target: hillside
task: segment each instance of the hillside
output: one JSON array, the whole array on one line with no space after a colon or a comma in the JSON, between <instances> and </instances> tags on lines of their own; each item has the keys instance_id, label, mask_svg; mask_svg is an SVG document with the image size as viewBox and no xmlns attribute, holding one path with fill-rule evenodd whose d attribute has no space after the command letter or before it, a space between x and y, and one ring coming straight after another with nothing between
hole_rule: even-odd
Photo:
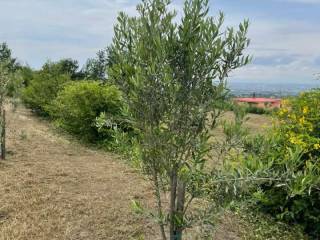
<instances>
[{"instance_id":1,"label":"hillside","mask_svg":"<svg viewBox=\"0 0 320 240\"><path fill-rule=\"evenodd\" d=\"M113 155L89 149L55 134L50 128L49 124L36 118L27 110L21 107L14 112L8 110L8 159L0 164L0 240L45 239L128 239L137 235L141 232L151 232L150 225L134 217L130 208L130 200L136 198L148 200L152 198L152 192L142 177L120 161Z\"/></svg>"},{"instance_id":2,"label":"hillside","mask_svg":"<svg viewBox=\"0 0 320 240\"><path fill-rule=\"evenodd\" d=\"M139 172L131 168L116 155L84 146L67 136L61 135L50 123L35 116L28 110L21 106L14 111L8 105L8 153L7 160L0 162L0 240L51 240L55 239L64 240L142 239L138 237L144 236L146 240L157 239L158 233L157 227L150 222L133 214L130 205L131 199L137 199L147 206L153 204L152 189ZM256 232L266 234L273 234L274 230L279 231L277 223L271 221L275 226L269 226L270 222L260 217L261 221L256 217L250 217L250 221L258 221L264 224L262 228L255 229L257 222L250 223L246 221L247 216L240 217L228 211L220 217L215 236L216 240L263 239L265 235L260 238L252 238ZM263 124L268 124L270 120L264 116L250 115L248 126L255 132L259 130ZM224 117L229 118L230 112ZM288 237L288 231L283 235ZM188 239L193 239L189 235Z\"/></svg>"}]
</instances>

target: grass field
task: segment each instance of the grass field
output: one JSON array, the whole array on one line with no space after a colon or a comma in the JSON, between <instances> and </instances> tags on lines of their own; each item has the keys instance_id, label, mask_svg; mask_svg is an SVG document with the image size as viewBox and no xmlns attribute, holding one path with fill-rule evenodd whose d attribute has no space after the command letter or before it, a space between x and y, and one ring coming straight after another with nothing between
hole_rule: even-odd
<instances>
[{"instance_id":1,"label":"grass field","mask_svg":"<svg viewBox=\"0 0 320 240\"><path fill-rule=\"evenodd\" d=\"M130 205L130 200L137 199L147 206L153 206L153 194L150 186L140 173L131 168L115 155L81 145L68 137L58 134L49 123L34 116L25 107L19 107L15 112L8 110L8 159L0 163L0 240L46 240L55 239L63 240L138 239L143 235L148 239L158 239L158 230L154 224L133 214ZM252 239L265 239L264 231L272 235L276 230L285 229L276 236L285 236L285 238L267 238L271 239L302 239L296 235L291 236L287 226L274 228L277 223L260 216L248 216L241 213L227 211L221 215L214 238L219 240ZM263 131L262 126L270 124L270 118L263 116L250 115L250 119L247 124L253 132ZM258 220L266 224L265 229L259 230L261 224L256 225ZM230 112L224 117L228 118ZM258 238L261 233L262 238Z\"/></svg>"}]
</instances>

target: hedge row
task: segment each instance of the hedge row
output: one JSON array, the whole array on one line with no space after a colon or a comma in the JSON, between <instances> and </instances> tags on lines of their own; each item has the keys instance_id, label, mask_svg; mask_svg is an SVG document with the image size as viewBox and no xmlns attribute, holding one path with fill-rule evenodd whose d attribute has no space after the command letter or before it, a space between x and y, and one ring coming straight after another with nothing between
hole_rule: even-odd
<instances>
[{"instance_id":1,"label":"hedge row","mask_svg":"<svg viewBox=\"0 0 320 240\"><path fill-rule=\"evenodd\" d=\"M108 142L112 141L113 126L103 126L108 129L101 131L101 126L97 127L96 121L102 114L112 119L118 119L122 117L123 102L121 98L121 93L115 86L102 84L97 81L72 81L70 75L59 72L53 65L49 64L41 70L34 73L32 78L28 84L21 92L21 97L25 104L39 114L51 118L57 125L70 133L78 135L81 139L93 142L101 141Z\"/></svg>"}]
</instances>

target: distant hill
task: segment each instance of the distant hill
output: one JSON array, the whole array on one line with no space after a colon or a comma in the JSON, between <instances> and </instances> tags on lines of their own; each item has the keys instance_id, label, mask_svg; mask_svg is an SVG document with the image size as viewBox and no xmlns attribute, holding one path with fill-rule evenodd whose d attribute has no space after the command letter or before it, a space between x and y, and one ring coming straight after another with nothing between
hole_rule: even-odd
<instances>
[{"instance_id":1,"label":"distant hill","mask_svg":"<svg viewBox=\"0 0 320 240\"><path fill-rule=\"evenodd\" d=\"M251 96L255 93L257 96L266 97L276 97L293 96L297 95L301 92L315 88L320 88L320 81L317 81L305 83L300 83L290 82L292 83L285 82L279 83L247 82L234 82L230 81L228 85L229 89L231 90L231 94L235 96Z\"/></svg>"}]
</instances>

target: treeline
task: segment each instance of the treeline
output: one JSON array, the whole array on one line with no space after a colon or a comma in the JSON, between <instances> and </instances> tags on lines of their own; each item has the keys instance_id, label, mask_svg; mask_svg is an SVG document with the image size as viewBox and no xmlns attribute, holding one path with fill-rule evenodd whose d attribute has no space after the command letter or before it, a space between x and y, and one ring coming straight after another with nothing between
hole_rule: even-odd
<instances>
[{"instance_id":1,"label":"treeline","mask_svg":"<svg viewBox=\"0 0 320 240\"><path fill-rule=\"evenodd\" d=\"M9 82L6 88L6 95L11 97L20 98L24 104L40 115L51 119L60 127L86 141L107 145L112 142L114 129L120 130L129 131L130 127L122 121L120 122L125 110L121 92L115 86L110 84L106 77L106 68L110 61L107 56L106 51L99 51L96 58L90 59L86 62L85 66L80 69L77 61L72 59L63 59L56 62L48 61L38 70L34 70L28 66L21 65L16 59L11 56L11 51L5 43L3 43L0 54L0 58L2 62L7 62L6 68L11 73ZM98 125L102 118L106 118L106 116L112 117L113 121L110 125Z\"/></svg>"}]
</instances>

